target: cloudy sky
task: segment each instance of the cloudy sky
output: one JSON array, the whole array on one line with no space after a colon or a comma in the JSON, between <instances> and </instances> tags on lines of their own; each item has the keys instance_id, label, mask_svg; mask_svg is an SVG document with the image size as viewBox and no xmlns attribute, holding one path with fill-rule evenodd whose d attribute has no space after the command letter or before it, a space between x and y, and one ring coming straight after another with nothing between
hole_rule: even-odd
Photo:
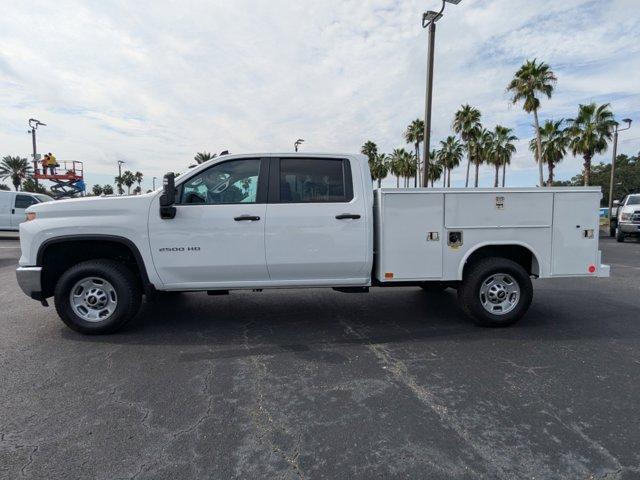
<instances>
[{"instance_id":1,"label":"cloudy sky","mask_svg":"<svg viewBox=\"0 0 640 480\"><path fill-rule=\"evenodd\" d=\"M185 171L196 151L230 152L291 151L295 138L304 137L306 152L357 152L364 141L373 139L384 152L403 145L402 133L409 121L423 115L426 36L420 25L422 10L439 8L440 0L194 1L23 1L5 2L0 19L0 155L28 155L31 150L26 121L32 116L48 124L39 131L39 151L53 151L60 160L84 160L88 183L112 183L118 159L146 175L145 186L168 170ZM507 179L510 185L535 185L537 168L527 147L532 121L518 106L511 106L504 88L523 60L536 57L550 64L560 79L553 99L542 104L541 119L572 117L580 102L610 102L617 118L633 117L638 125L621 135L620 152L632 154L640 151L640 5L637 0L463 0L459 6L449 6L438 26L434 96L434 140L448 136L453 115L459 105L467 102L480 108L487 128L499 123L513 128L522 140ZM567 157L557 173L560 178L569 178L579 171L581 160ZM480 183L490 185L492 172L484 170ZM464 172L460 169L453 182L459 186Z\"/></svg>"}]
</instances>

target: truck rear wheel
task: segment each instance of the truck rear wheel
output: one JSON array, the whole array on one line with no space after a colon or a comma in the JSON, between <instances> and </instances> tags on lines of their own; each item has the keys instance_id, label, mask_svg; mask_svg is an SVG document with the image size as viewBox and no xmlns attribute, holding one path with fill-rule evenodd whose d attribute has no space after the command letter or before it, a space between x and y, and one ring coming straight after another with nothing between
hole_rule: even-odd
<instances>
[{"instance_id":1,"label":"truck rear wheel","mask_svg":"<svg viewBox=\"0 0 640 480\"><path fill-rule=\"evenodd\" d=\"M118 262L111 260L102 259L85 261L70 268L62 275L56 285L55 292L55 308L62 321L70 328L84 334L105 334L114 332L123 326L138 313L141 302L141 290L137 278L127 267Z\"/></svg>"},{"instance_id":2,"label":"truck rear wheel","mask_svg":"<svg viewBox=\"0 0 640 480\"><path fill-rule=\"evenodd\" d=\"M531 280L525 269L519 264L508 259L492 257L483 259L469 267L458 291L458 297L464 312L473 319L476 324L486 327L505 327L513 324L523 317L530 305L533 297L533 288Z\"/></svg>"}]
</instances>

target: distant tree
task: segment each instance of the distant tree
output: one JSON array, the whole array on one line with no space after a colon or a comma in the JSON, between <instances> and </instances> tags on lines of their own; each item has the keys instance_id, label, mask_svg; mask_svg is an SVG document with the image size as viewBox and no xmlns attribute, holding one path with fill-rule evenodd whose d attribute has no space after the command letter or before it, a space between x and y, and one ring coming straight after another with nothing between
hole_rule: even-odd
<instances>
[{"instance_id":1,"label":"distant tree","mask_svg":"<svg viewBox=\"0 0 640 480\"><path fill-rule=\"evenodd\" d=\"M102 195L104 192L102 185L94 184L92 188L93 195L98 196Z\"/></svg>"},{"instance_id":2,"label":"distant tree","mask_svg":"<svg viewBox=\"0 0 640 480\"><path fill-rule=\"evenodd\" d=\"M10 190L10 187L5 184L0 184L0 191L6 191Z\"/></svg>"},{"instance_id":3,"label":"distant tree","mask_svg":"<svg viewBox=\"0 0 640 480\"><path fill-rule=\"evenodd\" d=\"M548 166L548 175L547 186L552 186L554 182L554 170L556 166L566 155L570 140L567 130L561 127L565 120L554 121L548 119L542 126L540 130L541 139L542 157L543 162ZM532 152L536 151L537 147L536 138L530 141L529 147Z\"/></svg>"},{"instance_id":4,"label":"distant tree","mask_svg":"<svg viewBox=\"0 0 640 480\"><path fill-rule=\"evenodd\" d=\"M526 61L516 73L513 79L506 89L512 94L512 101L514 105L523 100L523 108L528 113L533 113L536 137L537 151L536 159L539 169L539 186L544 186L542 150L538 112L540 108L540 100L536 95L542 94L548 98L552 96L557 79L554 73L546 63L542 62L538 63L536 59L532 61Z\"/></svg>"},{"instance_id":5,"label":"distant tree","mask_svg":"<svg viewBox=\"0 0 640 480\"><path fill-rule=\"evenodd\" d=\"M495 168L494 187L499 187L499 171L502 167L502 187L505 187L506 165L510 164L512 156L516 151L516 147L514 143L518 138L513 133L512 129L499 125L497 125L492 133L488 153L489 157L488 162L492 164Z\"/></svg>"},{"instance_id":6,"label":"distant tree","mask_svg":"<svg viewBox=\"0 0 640 480\"><path fill-rule=\"evenodd\" d=\"M429 157L428 172L427 176L431 186L433 188L435 181L442 177L444 169L442 163L437 161L437 152L434 148L430 153Z\"/></svg>"},{"instance_id":7,"label":"distant tree","mask_svg":"<svg viewBox=\"0 0 640 480\"><path fill-rule=\"evenodd\" d=\"M123 185L124 183L124 175L120 176L116 176L115 178L115 181L117 189L118 195L123 195L124 193Z\"/></svg>"},{"instance_id":8,"label":"distant tree","mask_svg":"<svg viewBox=\"0 0 640 480\"><path fill-rule=\"evenodd\" d=\"M141 184L143 180L144 176L142 172L138 171L137 170L134 174L135 180L138 185L137 188L136 187L138 193L141 193L142 189Z\"/></svg>"},{"instance_id":9,"label":"distant tree","mask_svg":"<svg viewBox=\"0 0 640 480\"><path fill-rule=\"evenodd\" d=\"M479 171L480 165L487 162L489 158L492 140L492 133L484 128L482 128L475 131L475 134L470 142L471 152L472 150L471 157L472 161L475 167L475 176L474 187L479 187Z\"/></svg>"},{"instance_id":10,"label":"distant tree","mask_svg":"<svg viewBox=\"0 0 640 480\"><path fill-rule=\"evenodd\" d=\"M111 185L107 184L102 186L102 194L107 195L113 195L114 193L113 187Z\"/></svg>"},{"instance_id":11,"label":"distant tree","mask_svg":"<svg viewBox=\"0 0 640 480\"><path fill-rule=\"evenodd\" d=\"M374 171L376 160L378 153L378 148L376 144L372 141L367 141L361 148L361 153L367 156L369 168L373 179L375 179Z\"/></svg>"},{"instance_id":12,"label":"distant tree","mask_svg":"<svg viewBox=\"0 0 640 480\"><path fill-rule=\"evenodd\" d=\"M136 181L136 178L134 173L128 170L126 170L122 175L122 182L127 188L127 195L131 195L131 188Z\"/></svg>"},{"instance_id":13,"label":"distant tree","mask_svg":"<svg viewBox=\"0 0 640 480\"><path fill-rule=\"evenodd\" d=\"M455 168L459 166L462 161L464 151L464 147L460 141L454 136L448 136L445 140L440 142L441 148L437 153L437 157L439 161L443 166L445 170L445 175L447 179L447 187L450 188L451 184L451 171Z\"/></svg>"},{"instance_id":14,"label":"distant tree","mask_svg":"<svg viewBox=\"0 0 640 480\"><path fill-rule=\"evenodd\" d=\"M14 157L10 156L5 156L0 163L0 179L10 179L16 191L20 190L20 186L23 180L27 179L32 170L27 159L17 156Z\"/></svg>"},{"instance_id":15,"label":"distant tree","mask_svg":"<svg viewBox=\"0 0 640 480\"><path fill-rule=\"evenodd\" d=\"M34 179L28 178L22 182L21 190L26 192L46 194L48 193L46 189L42 184L36 183Z\"/></svg>"},{"instance_id":16,"label":"distant tree","mask_svg":"<svg viewBox=\"0 0 640 480\"><path fill-rule=\"evenodd\" d=\"M453 131L460 135L461 139L464 141L468 156L467 170L465 183L465 187L468 187L469 183L470 166L472 161L472 140L476 137L477 133L481 128L481 112L476 108L467 104L464 105L455 113L453 125Z\"/></svg>"},{"instance_id":17,"label":"distant tree","mask_svg":"<svg viewBox=\"0 0 640 480\"><path fill-rule=\"evenodd\" d=\"M414 146L416 166L416 187L418 184L418 177L420 174L420 145L424 140L424 127L425 129L424 121L420 119L414 119L408 126L404 134L406 142Z\"/></svg>"},{"instance_id":18,"label":"distant tree","mask_svg":"<svg viewBox=\"0 0 640 480\"><path fill-rule=\"evenodd\" d=\"M388 159L386 154L376 154L374 161L372 166L370 163L370 168L372 176L373 181L377 181L378 188L381 188L381 183L384 178L388 175L389 169L389 164Z\"/></svg>"},{"instance_id":19,"label":"distant tree","mask_svg":"<svg viewBox=\"0 0 640 480\"><path fill-rule=\"evenodd\" d=\"M210 152L202 151L204 152L199 152L194 156L194 160L195 160L197 164L201 164L212 159L216 158L216 156L218 155L209 153Z\"/></svg>"},{"instance_id":20,"label":"distant tree","mask_svg":"<svg viewBox=\"0 0 640 480\"><path fill-rule=\"evenodd\" d=\"M139 185L134 188L133 193L134 195L138 195L142 193L142 189L140 185Z\"/></svg>"},{"instance_id":21,"label":"distant tree","mask_svg":"<svg viewBox=\"0 0 640 480\"><path fill-rule=\"evenodd\" d=\"M609 104L598 105L595 103L584 105L580 104L578 115L575 119L569 119L570 125L568 128L568 132L571 138L570 143L570 148L574 156L577 155L582 155L584 160L584 166L583 177L585 186L590 185L591 169L591 162L594 155L604 153L607 149L609 140L611 140L616 123Z\"/></svg>"}]
</instances>

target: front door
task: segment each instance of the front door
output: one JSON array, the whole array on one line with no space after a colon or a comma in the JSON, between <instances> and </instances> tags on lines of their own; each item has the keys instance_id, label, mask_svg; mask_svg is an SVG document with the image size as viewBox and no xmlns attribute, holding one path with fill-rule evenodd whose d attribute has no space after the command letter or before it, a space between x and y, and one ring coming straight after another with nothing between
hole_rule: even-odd
<instances>
[{"instance_id":1,"label":"front door","mask_svg":"<svg viewBox=\"0 0 640 480\"><path fill-rule=\"evenodd\" d=\"M359 169L354 168L353 173L348 159L289 157L272 160L266 230L266 246L267 264L271 280L280 284L311 285L361 285L369 281L370 273L366 271L368 256L373 249L367 231L367 202L363 195L353 193L363 191L363 187L353 189L353 181L362 182Z\"/></svg>"},{"instance_id":2,"label":"front door","mask_svg":"<svg viewBox=\"0 0 640 480\"><path fill-rule=\"evenodd\" d=\"M26 215L25 210L30 206L38 203L38 200L34 197L30 195L17 193L19 194L16 194L13 207L11 211L11 222L12 228L18 229L20 223L24 222L26 219Z\"/></svg>"},{"instance_id":3,"label":"front door","mask_svg":"<svg viewBox=\"0 0 640 480\"><path fill-rule=\"evenodd\" d=\"M239 288L268 280L265 256L266 181L268 173L268 160L254 159L238 159L218 163L190 178L180 185L175 218L166 220L160 219L157 207L151 211L149 222L150 244L157 273L166 287L187 289L192 288Z\"/></svg>"}]
</instances>

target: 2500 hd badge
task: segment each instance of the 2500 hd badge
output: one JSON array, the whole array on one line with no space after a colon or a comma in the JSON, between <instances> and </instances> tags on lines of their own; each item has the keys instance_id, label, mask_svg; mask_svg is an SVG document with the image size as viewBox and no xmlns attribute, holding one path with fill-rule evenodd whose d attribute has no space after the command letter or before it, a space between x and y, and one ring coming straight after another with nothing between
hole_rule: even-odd
<instances>
[{"instance_id":1,"label":"2500 hd badge","mask_svg":"<svg viewBox=\"0 0 640 480\"><path fill-rule=\"evenodd\" d=\"M198 246L192 246L190 247L169 247L161 248L160 247L159 252L175 252L194 251L199 251L202 249Z\"/></svg>"}]
</instances>

